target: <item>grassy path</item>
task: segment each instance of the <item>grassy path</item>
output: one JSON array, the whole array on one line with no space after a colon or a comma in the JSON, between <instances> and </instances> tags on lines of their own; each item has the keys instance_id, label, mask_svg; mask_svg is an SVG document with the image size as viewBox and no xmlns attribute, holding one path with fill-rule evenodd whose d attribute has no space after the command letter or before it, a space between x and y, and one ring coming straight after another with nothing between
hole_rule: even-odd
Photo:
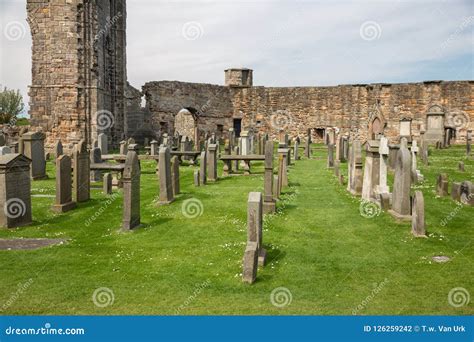
<instances>
[{"instance_id":1,"label":"grassy path","mask_svg":"<svg viewBox=\"0 0 474 342\"><path fill-rule=\"evenodd\" d=\"M290 169L290 185L278 205L279 213L265 219L264 242L269 254L267 267L259 270L257 282L251 287L240 282L241 262L246 239L246 202L249 191L263 191L262 164L257 165L255 175L248 177L229 177L204 187L196 188L192 185L193 167L181 167L182 193L172 205L157 208L155 201L158 189L153 163L142 163L142 227L133 233L123 234L118 232L121 222L121 193L115 199L103 196L98 189L93 190L92 201L65 215L55 216L50 212L51 198L33 198L35 225L10 231L0 230L0 238L29 237L57 237L70 239L69 244L35 251L1 251L0 309L6 314L283 314L457 314L473 314L473 304L457 308L449 305L447 298L451 288L462 287L474 294L473 208L463 207L445 227L440 224L441 220L458 206L449 199L438 199L433 194L434 176L440 167L454 169L461 150L454 150L433 160L432 166L422 170L427 179L422 189L425 194L429 239L415 239L411 237L409 224L398 224L387 213L371 219L362 217L359 212L359 200L349 195L325 166L324 150L318 150L314 159L300 161ZM94 290L107 287L113 294L114 302L103 308L95 306L92 299ZM33 183L33 192L42 195L54 194L54 179ZM279 307L271 303L271 292L282 287L286 289L287 306ZM444 265L431 262L431 256L447 254L452 260ZM191 217L194 212L184 204L196 205L198 216ZM460 175L453 171L455 177L473 177L470 173ZM465 166L471 171L474 164L470 160ZM94 216L102 207L101 215ZM284 294L276 300L284 300Z\"/></svg>"}]
</instances>

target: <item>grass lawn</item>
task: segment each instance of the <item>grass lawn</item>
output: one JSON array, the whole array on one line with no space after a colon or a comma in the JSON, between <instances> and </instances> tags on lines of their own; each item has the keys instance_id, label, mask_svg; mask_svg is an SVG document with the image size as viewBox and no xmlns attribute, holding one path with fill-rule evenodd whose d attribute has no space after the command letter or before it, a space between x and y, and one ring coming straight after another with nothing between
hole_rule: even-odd
<instances>
[{"instance_id":1,"label":"grass lawn","mask_svg":"<svg viewBox=\"0 0 474 342\"><path fill-rule=\"evenodd\" d=\"M157 207L158 186L154 162L142 162L141 195L142 228L130 233L120 233L122 195L104 196L98 183L93 185L91 201L66 214L56 215L49 209L54 201L55 186L53 163L48 163L49 180L32 182L33 202L34 225L12 230L0 230L0 238L66 238L69 243L33 251L0 251L1 276L0 281L0 308L3 314L69 314L131 315L154 314L165 315L252 314L292 315L296 314L333 315L370 314L469 315L474 313L474 303L455 308L448 303L448 294L452 288L463 287L474 296L474 208L465 206L460 207L449 197L437 199L434 189L438 172L448 172L452 181L474 180L474 161L465 159L464 147L455 147L445 150L433 150L430 167L420 166L426 182L415 187L424 192L428 239L411 237L409 223L398 223L385 212L372 219L362 217L359 212L360 200L351 196L326 167L326 152L323 146L317 144L313 159L299 161L289 169L290 187L285 189L276 214L265 218L263 240L268 253L268 264L258 272L257 282L252 286L241 283L241 261L246 242L246 203L249 191L263 191L263 163L255 164L255 175L224 178L213 184L197 188L193 187L193 172L197 167L181 166L181 194L172 205ZM105 287L113 292L114 302L105 307L97 307L92 300L94 290ZM291 294L291 302L281 308L273 305L270 299L272 290L284 286ZM202 202L202 215L192 218L183 215L183 204L191 198ZM431 258L439 255L451 257L448 263L434 263ZM463 159L466 165L466 173L457 172L457 163ZM441 222L455 210L456 214L445 226ZM343 163L342 170L346 176L347 165Z\"/></svg>"}]
</instances>

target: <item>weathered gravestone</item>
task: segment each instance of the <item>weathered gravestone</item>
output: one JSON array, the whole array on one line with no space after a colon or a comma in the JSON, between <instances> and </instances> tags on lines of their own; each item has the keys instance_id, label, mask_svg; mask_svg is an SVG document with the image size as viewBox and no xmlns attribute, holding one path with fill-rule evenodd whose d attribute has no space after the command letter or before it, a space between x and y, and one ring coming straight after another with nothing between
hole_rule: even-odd
<instances>
[{"instance_id":1,"label":"weathered gravestone","mask_svg":"<svg viewBox=\"0 0 474 342\"><path fill-rule=\"evenodd\" d=\"M102 160L101 149L98 147L96 147L91 149L90 154L90 164L99 164L103 162ZM90 173L90 181L93 182L99 182L101 179L101 171L95 170L91 170Z\"/></svg>"},{"instance_id":2,"label":"weathered gravestone","mask_svg":"<svg viewBox=\"0 0 474 342\"><path fill-rule=\"evenodd\" d=\"M298 140L295 139L293 149L293 156L295 161L300 160L299 153L299 144Z\"/></svg>"},{"instance_id":3,"label":"weathered gravestone","mask_svg":"<svg viewBox=\"0 0 474 342\"><path fill-rule=\"evenodd\" d=\"M159 146L158 141L154 140L150 142L150 155L154 156L158 155L159 151Z\"/></svg>"},{"instance_id":4,"label":"weathered gravestone","mask_svg":"<svg viewBox=\"0 0 474 342\"><path fill-rule=\"evenodd\" d=\"M396 164L394 180L394 184L392 202L392 210L388 211L394 218L401 220L411 220L411 202L410 198L411 182L411 157L410 152L407 147L406 139L402 137L402 142L399 149Z\"/></svg>"},{"instance_id":5,"label":"weathered gravestone","mask_svg":"<svg viewBox=\"0 0 474 342\"><path fill-rule=\"evenodd\" d=\"M348 175L348 191L352 194L356 196L360 196L362 192L363 178L362 150L360 140L354 140L351 147L350 154L350 161Z\"/></svg>"},{"instance_id":6,"label":"weathered gravestone","mask_svg":"<svg viewBox=\"0 0 474 342\"><path fill-rule=\"evenodd\" d=\"M388 193L390 192L389 188L387 184L387 177L388 163L389 151L388 140L386 137L382 136L379 142L379 150L378 150L380 158L379 173L379 183L375 190L375 194L379 196L384 193Z\"/></svg>"},{"instance_id":7,"label":"weathered gravestone","mask_svg":"<svg viewBox=\"0 0 474 342\"><path fill-rule=\"evenodd\" d=\"M474 206L474 185L472 182L468 181L464 181L461 185L461 201L462 203L467 205Z\"/></svg>"},{"instance_id":8,"label":"weathered gravestone","mask_svg":"<svg viewBox=\"0 0 474 342\"><path fill-rule=\"evenodd\" d=\"M332 144L328 144L328 150L327 163L327 167L330 168L334 167L334 145Z\"/></svg>"},{"instance_id":9,"label":"weathered gravestone","mask_svg":"<svg viewBox=\"0 0 474 342\"><path fill-rule=\"evenodd\" d=\"M266 260L266 251L263 247L262 243L263 239L263 206L262 208L263 203L262 194L259 192L250 192L248 199L247 224L248 232L247 241L256 242L258 247L258 264L264 267Z\"/></svg>"},{"instance_id":10,"label":"weathered gravestone","mask_svg":"<svg viewBox=\"0 0 474 342\"><path fill-rule=\"evenodd\" d=\"M9 149L11 148L7 146L3 146L1 147L0 148L0 156L6 155L12 153L11 149Z\"/></svg>"},{"instance_id":11,"label":"weathered gravestone","mask_svg":"<svg viewBox=\"0 0 474 342\"><path fill-rule=\"evenodd\" d=\"M105 195L109 195L112 194L113 190L112 175L111 173L105 173L103 177L103 192Z\"/></svg>"},{"instance_id":12,"label":"weathered gravestone","mask_svg":"<svg viewBox=\"0 0 474 342\"><path fill-rule=\"evenodd\" d=\"M134 151L128 151L123 174L123 210L122 231L128 231L133 229L140 225L140 178L141 174L140 165L137 153Z\"/></svg>"},{"instance_id":13,"label":"weathered gravestone","mask_svg":"<svg viewBox=\"0 0 474 342\"><path fill-rule=\"evenodd\" d=\"M412 171L411 169L412 176L412 180L415 184L424 180L424 178L420 171L417 167L417 155L419 151L419 150L416 139L412 143L411 149L412 159Z\"/></svg>"},{"instance_id":14,"label":"weathered gravestone","mask_svg":"<svg viewBox=\"0 0 474 342\"><path fill-rule=\"evenodd\" d=\"M346 136L345 135L342 139L342 151L341 162L345 162L348 160L349 156L349 138Z\"/></svg>"},{"instance_id":15,"label":"weathered gravestone","mask_svg":"<svg viewBox=\"0 0 474 342\"><path fill-rule=\"evenodd\" d=\"M258 265L258 246L257 242L248 241L246 247L244 254L243 261L243 265L242 280L244 283L253 284L256 280Z\"/></svg>"},{"instance_id":16,"label":"weathered gravestone","mask_svg":"<svg viewBox=\"0 0 474 342\"><path fill-rule=\"evenodd\" d=\"M194 175L194 186L199 187L200 185L200 172L199 170L195 170Z\"/></svg>"},{"instance_id":17,"label":"weathered gravestone","mask_svg":"<svg viewBox=\"0 0 474 342\"><path fill-rule=\"evenodd\" d=\"M448 194L449 181L448 176L446 173L441 173L443 174L439 174L437 178L437 184L436 189L437 195L443 197L443 196L447 196Z\"/></svg>"},{"instance_id":18,"label":"weathered gravestone","mask_svg":"<svg viewBox=\"0 0 474 342\"><path fill-rule=\"evenodd\" d=\"M310 143L311 144L309 139L307 139L305 143L305 157L309 159L311 158L311 147Z\"/></svg>"},{"instance_id":19,"label":"weathered gravestone","mask_svg":"<svg viewBox=\"0 0 474 342\"><path fill-rule=\"evenodd\" d=\"M173 193L172 178L171 172L170 149L167 147L161 147L159 153L159 166L158 171L160 188L159 203L162 204L168 204L174 201Z\"/></svg>"},{"instance_id":20,"label":"weathered gravestone","mask_svg":"<svg viewBox=\"0 0 474 342\"><path fill-rule=\"evenodd\" d=\"M71 158L67 155L62 155L56 159L56 195L55 204L53 205L52 210L57 213L63 213L71 210L76 208L76 203L72 199L72 165Z\"/></svg>"},{"instance_id":21,"label":"weathered gravestone","mask_svg":"<svg viewBox=\"0 0 474 342\"><path fill-rule=\"evenodd\" d=\"M34 133L26 133L22 136L23 146L23 154L28 158L32 160L30 173L33 180L46 179L46 165L44 144L45 136L42 132L36 132Z\"/></svg>"},{"instance_id":22,"label":"weathered gravestone","mask_svg":"<svg viewBox=\"0 0 474 342\"><path fill-rule=\"evenodd\" d=\"M232 162L232 168L234 171L238 171L239 169L239 161L237 160L233 161ZM240 155L240 150L239 146L235 146L233 150L233 155L237 156Z\"/></svg>"},{"instance_id":23,"label":"weathered gravestone","mask_svg":"<svg viewBox=\"0 0 474 342\"><path fill-rule=\"evenodd\" d=\"M217 181L217 161L218 145L216 144L209 144L208 148L207 165L207 169L208 177L209 181L213 182Z\"/></svg>"},{"instance_id":24,"label":"weathered gravestone","mask_svg":"<svg viewBox=\"0 0 474 342\"><path fill-rule=\"evenodd\" d=\"M277 200L280 198L281 192L281 188L279 186L279 177L278 175L274 175L273 186L273 191L274 199Z\"/></svg>"},{"instance_id":25,"label":"weathered gravestone","mask_svg":"<svg viewBox=\"0 0 474 342\"><path fill-rule=\"evenodd\" d=\"M277 198L281 197L280 196L282 191L283 185L284 174L286 169L286 163L284 158L283 155L279 155L278 162L278 173L277 192L276 190Z\"/></svg>"},{"instance_id":26,"label":"weathered gravestone","mask_svg":"<svg viewBox=\"0 0 474 342\"><path fill-rule=\"evenodd\" d=\"M206 151L202 151L201 153L200 162L200 170L199 174L200 178L200 184L202 185L206 185L207 181L207 153Z\"/></svg>"},{"instance_id":27,"label":"weathered gravestone","mask_svg":"<svg viewBox=\"0 0 474 342\"><path fill-rule=\"evenodd\" d=\"M460 202L461 200L461 183L459 182L452 182L451 191L451 196L453 200Z\"/></svg>"},{"instance_id":28,"label":"weathered gravestone","mask_svg":"<svg viewBox=\"0 0 474 342\"><path fill-rule=\"evenodd\" d=\"M128 146L127 141L122 141L121 140L120 145L119 151L120 155L126 155L128 151Z\"/></svg>"},{"instance_id":29,"label":"weathered gravestone","mask_svg":"<svg viewBox=\"0 0 474 342\"><path fill-rule=\"evenodd\" d=\"M56 159L63 155L64 153L63 146L61 140L59 140L55 143L54 150L54 155Z\"/></svg>"},{"instance_id":30,"label":"weathered gravestone","mask_svg":"<svg viewBox=\"0 0 474 342\"><path fill-rule=\"evenodd\" d=\"M276 209L276 203L274 198L273 189L274 174L273 173L273 141L267 141L265 148L265 161L264 168L265 166L264 183L264 195L263 210L264 214L274 213Z\"/></svg>"},{"instance_id":31,"label":"weathered gravestone","mask_svg":"<svg viewBox=\"0 0 474 342\"><path fill-rule=\"evenodd\" d=\"M281 174L280 172L281 177L281 181L282 187L286 187L289 185L288 176L288 153L289 149L280 144L280 148L279 146L278 151L279 156L283 161L281 165L278 166L281 167Z\"/></svg>"},{"instance_id":32,"label":"weathered gravestone","mask_svg":"<svg viewBox=\"0 0 474 342\"><path fill-rule=\"evenodd\" d=\"M6 144L6 139L5 135L1 132L0 133L0 147L5 146Z\"/></svg>"},{"instance_id":33,"label":"weathered gravestone","mask_svg":"<svg viewBox=\"0 0 474 342\"><path fill-rule=\"evenodd\" d=\"M73 153L74 172L73 173L73 198L75 202L79 203L87 201L90 199L90 161L85 141L81 140L75 147Z\"/></svg>"},{"instance_id":34,"label":"weathered gravestone","mask_svg":"<svg viewBox=\"0 0 474 342\"><path fill-rule=\"evenodd\" d=\"M425 222L425 209L423 193L420 191L416 191L413 197L412 210L412 234L417 237L426 237Z\"/></svg>"},{"instance_id":35,"label":"weathered gravestone","mask_svg":"<svg viewBox=\"0 0 474 342\"><path fill-rule=\"evenodd\" d=\"M466 155L469 156L470 156L472 147L471 145L472 143L472 130L468 130L467 132L466 139Z\"/></svg>"},{"instance_id":36,"label":"weathered gravestone","mask_svg":"<svg viewBox=\"0 0 474 342\"><path fill-rule=\"evenodd\" d=\"M98 136L98 140L97 142L99 149L100 147L101 152L103 155L108 154L108 138L106 134L102 133L101 132Z\"/></svg>"},{"instance_id":37,"label":"weathered gravestone","mask_svg":"<svg viewBox=\"0 0 474 342\"><path fill-rule=\"evenodd\" d=\"M21 154L9 154L0 157L0 227L9 228L14 228L30 224L32 222L31 203L31 191L30 168L31 160Z\"/></svg>"},{"instance_id":38,"label":"weathered gravestone","mask_svg":"<svg viewBox=\"0 0 474 342\"><path fill-rule=\"evenodd\" d=\"M460 162L459 161L458 166L459 171L464 172L465 172L465 166L464 162Z\"/></svg>"},{"instance_id":39,"label":"weathered gravestone","mask_svg":"<svg viewBox=\"0 0 474 342\"><path fill-rule=\"evenodd\" d=\"M369 201L373 198L375 198L375 193L374 191L379 184L380 170L379 140L368 140L366 144L366 153L364 173L362 193L362 199Z\"/></svg>"},{"instance_id":40,"label":"weathered gravestone","mask_svg":"<svg viewBox=\"0 0 474 342\"><path fill-rule=\"evenodd\" d=\"M171 158L171 162L172 182L173 196L176 197L179 193L180 195L180 175L179 164L179 160L177 156L175 156Z\"/></svg>"}]
</instances>

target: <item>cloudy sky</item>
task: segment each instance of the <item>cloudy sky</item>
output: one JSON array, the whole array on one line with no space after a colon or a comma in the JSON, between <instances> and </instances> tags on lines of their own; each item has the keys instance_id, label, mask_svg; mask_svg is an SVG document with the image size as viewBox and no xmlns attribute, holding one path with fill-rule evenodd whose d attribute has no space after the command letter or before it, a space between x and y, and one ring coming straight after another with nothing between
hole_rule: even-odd
<instances>
[{"instance_id":1,"label":"cloudy sky","mask_svg":"<svg viewBox=\"0 0 474 342\"><path fill-rule=\"evenodd\" d=\"M139 88L147 81L170 80L223 84L224 70L229 67L248 67L254 69L254 84L270 86L305 86L384 82L413 82L427 80L474 80L474 2L469 0L410 1L364 0L360 1L272 0L165 1L161 0L128 0L128 77L132 85ZM27 86L31 83L31 40L26 22L26 0L0 0L0 84L13 88L19 88L26 97Z\"/></svg>"}]
</instances>

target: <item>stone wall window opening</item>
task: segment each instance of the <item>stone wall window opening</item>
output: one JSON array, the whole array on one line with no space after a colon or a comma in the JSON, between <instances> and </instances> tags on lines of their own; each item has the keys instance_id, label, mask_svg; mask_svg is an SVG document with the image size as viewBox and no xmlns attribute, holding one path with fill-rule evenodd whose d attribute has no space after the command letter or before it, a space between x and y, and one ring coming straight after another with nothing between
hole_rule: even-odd
<instances>
[{"instance_id":1,"label":"stone wall window opening","mask_svg":"<svg viewBox=\"0 0 474 342\"><path fill-rule=\"evenodd\" d=\"M235 134L236 137L239 138L241 133L242 125L242 119L238 118L234 118L233 121L233 126Z\"/></svg>"},{"instance_id":2,"label":"stone wall window opening","mask_svg":"<svg viewBox=\"0 0 474 342\"><path fill-rule=\"evenodd\" d=\"M316 137L319 139L323 140L325 136L325 128L317 128L315 129Z\"/></svg>"}]
</instances>

